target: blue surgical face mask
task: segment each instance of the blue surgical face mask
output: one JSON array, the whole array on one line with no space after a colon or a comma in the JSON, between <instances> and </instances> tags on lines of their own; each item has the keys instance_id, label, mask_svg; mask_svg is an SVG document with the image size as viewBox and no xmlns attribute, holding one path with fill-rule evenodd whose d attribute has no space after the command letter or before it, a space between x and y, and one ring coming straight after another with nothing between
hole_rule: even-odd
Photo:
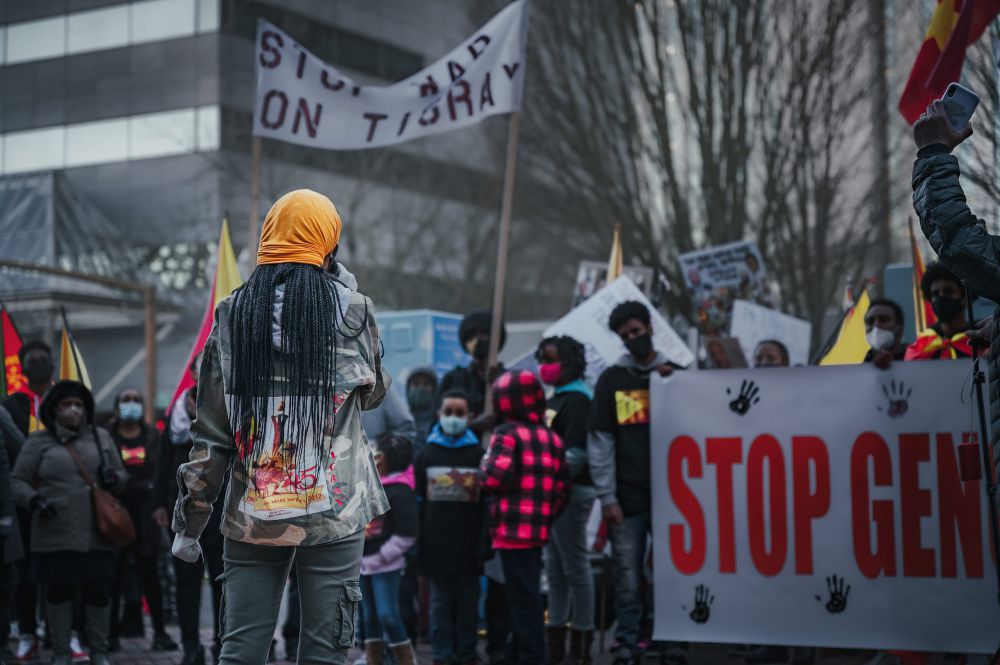
<instances>
[{"instance_id":1,"label":"blue surgical face mask","mask_svg":"<svg viewBox=\"0 0 1000 665\"><path fill-rule=\"evenodd\" d=\"M459 416L445 416L440 418L440 423L442 431L449 436L456 437L464 434L467 428L467 418Z\"/></svg>"},{"instance_id":2,"label":"blue surgical face mask","mask_svg":"<svg viewBox=\"0 0 1000 665\"><path fill-rule=\"evenodd\" d=\"M121 402L118 409L119 417L122 421L133 422L141 420L143 413L143 405L138 402Z\"/></svg>"}]
</instances>

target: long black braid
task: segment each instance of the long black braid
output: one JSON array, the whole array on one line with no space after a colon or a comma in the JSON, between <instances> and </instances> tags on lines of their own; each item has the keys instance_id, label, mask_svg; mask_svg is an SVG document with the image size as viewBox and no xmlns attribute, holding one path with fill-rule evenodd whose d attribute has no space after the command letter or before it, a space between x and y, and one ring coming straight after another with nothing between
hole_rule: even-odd
<instances>
[{"instance_id":1,"label":"long black braid","mask_svg":"<svg viewBox=\"0 0 1000 665\"><path fill-rule=\"evenodd\" d=\"M301 467L309 440L322 457L324 433L333 431L327 420L334 412L334 397L337 393L337 338L358 338L367 325L368 311L358 330L343 329L347 304L342 305L333 278L315 266L293 263L258 265L245 284L236 293L229 320L232 336L232 365L230 416L232 431L241 434L239 462L247 475L276 441L265 441L263 436L268 420L275 417L280 428L280 452L283 460ZM274 345L272 322L276 288L285 285L280 324L280 348ZM269 400L280 395L287 398L281 413L273 413Z\"/></svg>"}]
</instances>

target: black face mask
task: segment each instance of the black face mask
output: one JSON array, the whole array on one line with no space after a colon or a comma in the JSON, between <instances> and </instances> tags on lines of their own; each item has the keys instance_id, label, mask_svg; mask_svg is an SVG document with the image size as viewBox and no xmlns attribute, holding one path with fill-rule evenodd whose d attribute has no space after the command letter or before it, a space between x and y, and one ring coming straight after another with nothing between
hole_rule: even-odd
<instances>
[{"instance_id":1,"label":"black face mask","mask_svg":"<svg viewBox=\"0 0 1000 665\"><path fill-rule=\"evenodd\" d=\"M631 355L636 359L641 361L649 358L653 351L653 344L651 336L648 333L625 341L625 345Z\"/></svg>"},{"instance_id":2,"label":"black face mask","mask_svg":"<svg viewBox=\"0 0 1000 665\"><path fill-rule=\"evenodd\" d=\"M54 366L51 360L44 358L40 358L31 361L23 369L24 374L30 383L39 384L50 381L54 370Z\"/></svg>"},{"instance_id":3,"label":"black face mask","mask_svg":"<svg viewBox=\"0 0 1000 665\"><path fill-rule=\"evenodd\" d=\"M478 339L473 348L472 355L475 359L480 360L486 359L489 353L489 339Z\"/></svg>"},{"instance_id":4,"label":"black face mask","mask_svg":"<svg viewBox=\"0 0 1000 665\"><path fill-rule=\"evenodd\" d=\"M931 299L932 310L939 321L946 322L950 322L962 313L963 303L961 299L940 297Z\"/></svg>"}]
</instances>

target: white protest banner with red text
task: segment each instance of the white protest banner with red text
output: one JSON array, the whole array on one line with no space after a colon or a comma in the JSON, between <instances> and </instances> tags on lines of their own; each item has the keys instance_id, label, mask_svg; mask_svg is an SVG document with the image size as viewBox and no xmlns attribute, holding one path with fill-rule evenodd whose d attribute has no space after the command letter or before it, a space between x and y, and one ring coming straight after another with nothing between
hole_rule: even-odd
<instances>
[{"instance_id":1,"label":"white protest banner with red text","mask_svg":"<svg viewBox=\"0 0 1000 665\"><path fill-rule=\"evenodd\" d=\"M968 395L968 361L897 363L885 373L869 365L813 368L679 372L669 379L652 378L652 460L656 639L992 654L1000 637L1000 613L983 481L961 481L956 447L977 420L962 395Z\"/></svg>"},{"instance_id":2,"label":"white protest banner with red text","mask_svg":"<svg viewBox=\"0 0 1000 665\"><path fill-rule=\"evenodd\" d=\"M525 66L527 0L518 0L510 4L449 54L403 81L387 86L361 86L305 49L281 29L263 19L258 21L255 64L257 80L253 135L324 149L362 149L389 145L474 124L488 116L520 110Z\"/></svg>"}]
</instances>

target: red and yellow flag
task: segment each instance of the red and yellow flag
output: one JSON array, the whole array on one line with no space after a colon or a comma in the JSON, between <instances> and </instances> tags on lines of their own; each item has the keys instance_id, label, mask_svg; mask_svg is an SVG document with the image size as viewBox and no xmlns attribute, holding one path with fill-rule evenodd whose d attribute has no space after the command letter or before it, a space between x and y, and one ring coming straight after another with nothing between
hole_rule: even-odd
<instances>
[{"instance_id":1,"label":"red and yellow flag","mask_svg":"<svg viewBox=\"0 0 1000 665\"><path fill-rule=\"evenodd\" d=\"M913 270L913 298L916 335L920 337L929 327L938 321L929 302L924 298L921 285L925 271L925 266L913 229L912 218L909 225L909 233Z\"/></svg>"},{"instance_id":2,"label":"red and yellow flag","mask_svg":"<svg viewBox=\"0 0 1000 665\"><path fill-rule=\"evenodd\" d=\"M3 360L4 370L3 374L0 378L0 398L17 392L27 381L23 374L18 354L23 343L22 339L5 307L0 304L0 356Z\"/></svg>"},{"instance_id":3,"label":"red and yellow flag","mask_svg":"<svg viewBox=\"0 0 1000 665\"><path fill-rule=\"evenodd\" d=\"M899 103L899 110L909 124L914 124L930 103L942 96L948 84L960 80L966 49L981 37L983 33L1000 11L1000 3L996 0L938 0L929 26Z\"/></svg>"},{"instance_id":4,"label":"red and yellow flag","mask_svg":"<svg viewBox=\"0 0 1000 665\"><path fill-rule=\"evenodd\" d=\"M170 402L171 407L182 392L194 384L187 369L196 356L203 350L212 328L215 310L219 303L227 297L237 288L242 285L243 281L240 275L228 227L228 220L224 219L219 239L215 272L205 313L194 345L183 368L179 383Z\"/></svg>"}]
</instances>

